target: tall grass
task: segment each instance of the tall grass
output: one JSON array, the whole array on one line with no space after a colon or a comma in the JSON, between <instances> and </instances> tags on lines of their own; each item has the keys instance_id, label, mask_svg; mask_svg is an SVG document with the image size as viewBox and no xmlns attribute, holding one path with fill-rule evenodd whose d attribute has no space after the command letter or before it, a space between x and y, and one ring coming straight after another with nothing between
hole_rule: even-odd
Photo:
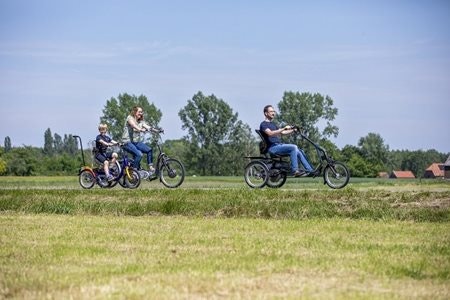
<instances>
[{"instance_id":1,"label":"tall grass","mask_svg":"<svg viewBox=\"0 0 450 300\"><path fill-rule=\"evenodd\" d=\"M163 215L238 217L288 219L328 218L337 217L356 219L385 220L402 220L440 222L450 222L450 191L398 192L394 193L381 190L369 190L363 191L347 188L342 190L322 190L318 191L229 189L182 189L170 190L166 189L150 190L110 190L104 189L82 190L58 190L28 189L18 190L14 189L0 190L0 211L14 211L24 213L44 213L78 215L80 214L129 216Z\"/></svg>"}]
</instances>

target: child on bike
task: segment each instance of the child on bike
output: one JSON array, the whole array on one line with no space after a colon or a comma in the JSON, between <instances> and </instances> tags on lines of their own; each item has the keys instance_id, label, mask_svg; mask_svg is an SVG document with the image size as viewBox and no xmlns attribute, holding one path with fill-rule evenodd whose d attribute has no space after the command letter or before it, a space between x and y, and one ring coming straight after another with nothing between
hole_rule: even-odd
<instances>
[{"instance_id":1,"label":"child on bike","mask_svg":"<svg viewBox=\"0 0 450 300\"><path fill-rule=\"evenodd\" d=\"M108 181L112 181L114 178L109 171L109 167L110 163L115 164L118 157L117 153L113 152L107 152L108 147L119 143L113 140L107 135L107 131L108 127L106 124L101 124L98 126L99 134L96 138L95 149L95 159L102 163L104 168L104 171Z\"/></svg>"}]
</instances>

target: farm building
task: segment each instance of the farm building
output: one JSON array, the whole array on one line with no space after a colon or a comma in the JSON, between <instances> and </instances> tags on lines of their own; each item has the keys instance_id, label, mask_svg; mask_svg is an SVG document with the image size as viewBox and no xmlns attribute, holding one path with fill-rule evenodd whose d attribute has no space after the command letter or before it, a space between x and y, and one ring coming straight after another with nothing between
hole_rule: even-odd
<instances>
[{"instance_id":1,"label":"farm building","mask_svg":"<svg viewBox=\"0 0 450 300\"><path fill-rule=\"evenodd\" d=\"M449 156L446 161L443 165L444 165L444 178L446 179L450 179L450 156Z\"/></svg>"},{"instance_id":2,"label":"farm building","mask_svg":"<svg viewBox=\"0 0 450 300\"><path fill-rule=\"evenodd\" d=\"M392 172L389 177L389 178L402 179L408 179L415 178L414 173L413 175L412 171L392 171Z\"/></svg>"},{"instance_id":3,"label":"farm building","mask_svg":"<svg viewBox=\"0 0 450 300\"><path fill-rule=\"evenodd\" d=\"M442 163L433 163L426 169L423 177L426 178L443 178L444 176L444 164Z\"/></svg>"}]
</instances>

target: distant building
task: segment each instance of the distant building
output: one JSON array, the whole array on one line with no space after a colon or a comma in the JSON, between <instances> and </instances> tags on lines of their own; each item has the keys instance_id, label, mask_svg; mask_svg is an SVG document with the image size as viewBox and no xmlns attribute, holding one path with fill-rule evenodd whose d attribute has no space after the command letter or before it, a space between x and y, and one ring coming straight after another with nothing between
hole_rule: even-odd
<instances>
[{"instance_id":1,"label":"distant building","mask_svg":"<svg viewBox=\"0 0 450 300\"><path fill-rule=\"evenodd\" d=\"M450 179L450 155L445 162L444 165L444 178L446 179Z\"/></svg>"},{"instance_id":2,"label":"distant building","mask_svg":"<svg viewBox=\"0 0 450 300\"><path fill-rule=\"evenodd\" d=\"M412 171L392 171L392 172L389 177L389 178L400 179L414 179L415 177Z\"/></svg>"},{"instance_id":3,"label":"distant building","mask_svg":"<svg viewBox=\"0 0 450 300\"><path fill-rule=\"evenodd\" d=\"M426 178L443 178L444 176L444 164L442 163L433 163L426 169L423 177Z\"/></svg>"}]
</instances>

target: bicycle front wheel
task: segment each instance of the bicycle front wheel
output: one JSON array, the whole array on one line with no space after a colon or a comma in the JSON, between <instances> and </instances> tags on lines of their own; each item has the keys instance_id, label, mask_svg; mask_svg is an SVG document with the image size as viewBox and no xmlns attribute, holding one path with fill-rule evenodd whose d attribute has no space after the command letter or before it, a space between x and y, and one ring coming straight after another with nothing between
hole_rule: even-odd
<instances>
[{"instance_id":1,"label":"bicycle front wheel","mask_svg":"<svg viewBox=\"0 0 450 300\"><path fill-rule=\"evenodd\" d=\"M161 163L159 172L160 180L166 187L171 188L175 188L179 186L183 183L185 176L185 172L184 167L181 162L176 159L170 158L165 160Z\"/></svg>"},{"instance_id":2,"label":"bicycle front wheel","mask_svg":"<svg viewBox=\"0 0 450 300\"><path fill-rule=\"evenodd\" d=\"M350 175L348 169L343 163L339 162L334 162L331 166L331 164L326 166L324 172L324 179L328 186L334 189L339 189L344 187L348 184L350 177Z\"/></svg>"},{"instance_id":3,"label":"bicycle front wheel","mask_svg":"<svg viewBox=\"0 0 450 300\"><path fill-rule=\"evenodd\" d=\"M125 168L123 176L123 182L126 187L132 189L138 188L141 182L141 178L140 175L138 171L130 167L126 167L128 168Z\"/></svg>"}]
</instances>

